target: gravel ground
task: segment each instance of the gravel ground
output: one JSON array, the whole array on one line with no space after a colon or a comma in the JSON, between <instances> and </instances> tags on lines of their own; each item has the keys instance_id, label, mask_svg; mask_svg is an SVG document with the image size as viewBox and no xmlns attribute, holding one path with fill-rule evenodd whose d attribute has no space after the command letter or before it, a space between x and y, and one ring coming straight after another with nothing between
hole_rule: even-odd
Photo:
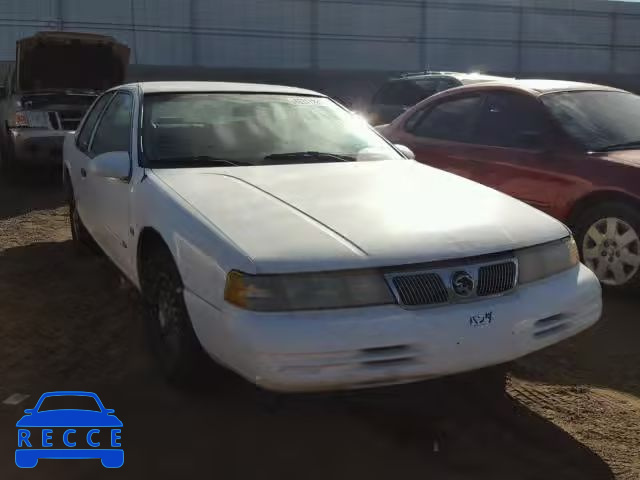
<instances>
[{"instance_id":1,"label":"gravel ground","mask_svg":"<svg viewBox=\"0 0 640 480\"><path fill-rule=\"evenodd\" d=\"M141 325L138 298L104 257L76 253L70 241L67 214L59 187L34 183L17 187L0 184L0 401L17 392L32 395L20 405L0 405L0 478L100 478L116 475L126 478L185 478L190 475L214 474L222 478L391 478L404 477L450 479L640 479L640 323L638 298L605 293L605 318L593 329L572 340L517 362L509 389L512 398L496 405L462 394L447 398L446 406L425 401L433 393L426 384L389 390L382 396L367 395L342 398L291 399L274 412L263 408L252 387L235 380L222 389L213 383L196 392L180 392L165 386L151 365ZM42 461L31 471L21 471L14 466L15 424L23 409L32 407L37 397L45 391L63 389L94 390L124 423L125 466L116 472L103 469L97 461Z\"/></svg>"}]
</instances>

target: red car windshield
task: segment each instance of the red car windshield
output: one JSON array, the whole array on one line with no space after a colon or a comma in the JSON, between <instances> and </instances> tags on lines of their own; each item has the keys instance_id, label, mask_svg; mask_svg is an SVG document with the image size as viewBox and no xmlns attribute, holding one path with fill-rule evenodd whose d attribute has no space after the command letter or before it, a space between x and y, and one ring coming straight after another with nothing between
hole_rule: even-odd
<instances>
[{"instance_id":1,"label":"red car windshield","mask_svg":"<svg viewBox=\"0 0 640 480\"><path fill-rule=\"evenodd\" d=\"M612 91L576 91L543 95L541 99L568 134L591 151L600 151L615 148L640 147L640 132L637 127L640 123L640 97L631 93Z\"/></svg>"}]
</instances>

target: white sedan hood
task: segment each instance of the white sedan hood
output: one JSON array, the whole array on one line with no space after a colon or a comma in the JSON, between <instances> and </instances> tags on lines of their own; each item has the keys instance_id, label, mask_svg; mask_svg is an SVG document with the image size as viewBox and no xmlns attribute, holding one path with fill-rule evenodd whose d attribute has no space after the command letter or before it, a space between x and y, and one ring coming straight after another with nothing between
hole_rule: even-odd
<instances>
[{"instance_id":1,"label":"white sedan hood","mask_svg":"<svg viewBox=\"0 0 640 480\"><path fill-rule=\"evenodd\" d=\"M399 265L474 256L505 251L559 239L568 235L566 227L549 216L523 203L484 186L413 161L373 161L361 162L194 169L155 170L152 175L166 184L203 216L253 261L257 272L273 272L312 271Z\"/></svg>"}]
</instances>

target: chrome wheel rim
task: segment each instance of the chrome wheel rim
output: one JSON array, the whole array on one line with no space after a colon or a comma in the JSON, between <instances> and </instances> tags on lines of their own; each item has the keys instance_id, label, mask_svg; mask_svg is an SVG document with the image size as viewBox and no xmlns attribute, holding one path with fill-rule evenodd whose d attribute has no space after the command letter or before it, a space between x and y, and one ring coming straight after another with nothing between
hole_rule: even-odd
<instances>
[{"instance_id":1,"label":"chrome wheel rim","mask_svg":"<svg viewBox=\"0 0 640 480\"><path fill-rule=\"evenodd\" d=\"M623 220L613 217L607 217L594 222L588 229L583 240L582 250L584 263L594 272L602 283L613 286L619 286L623 285L636 275L640 266L640 237L634 228Z\"/></svg>"}]
</instances>

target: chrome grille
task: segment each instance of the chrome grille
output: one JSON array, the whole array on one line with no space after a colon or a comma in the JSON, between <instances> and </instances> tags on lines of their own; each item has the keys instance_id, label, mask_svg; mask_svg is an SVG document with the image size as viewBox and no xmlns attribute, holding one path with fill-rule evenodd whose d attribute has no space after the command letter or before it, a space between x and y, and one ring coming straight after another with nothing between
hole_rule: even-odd
<instances>
[{"instance_id":1,"label":"chrome grille","mask_svg":"<svg viewBox=\"0 0 640 480\"><path fill-rule=\"evenodd\" d=\"M418 273L418 274L398 276L394 277L392 281L402 304L411 306L440 304L448 301L448 292L441 277L435 273Z\"/></svg>"},{"instance_id":2,"label":"chrome grille","mask_svg":"<svg viewBox=\"0 0 640 480\"><path fill-rule=\"evenodd\" d=\"M515 262L509 261L507 262L499 263L480 267L478 271L478 277L477 296L487 296L500 294L512 289L515 286L517 271Z\"/></svg>"},{"instance_id":3,"label":"chrome grille","mask_svg":"<svg viewBox=\"0 0 640 480\"><path fill-rule=\"evenodd\" d=\"M517 260L511 257L504 256L498 259L492 258L484 260L480 259L476 262L459 263L445 262L420 271L387 272L385 276L398 304L409 307L435 306L450 303L473 301L483 297L505 294L516 287L518 274ZM456 292L454 285L454 279L461 273L466 273L473 278L473 290L469 293Z\"/></svg>"}]
</instances>

